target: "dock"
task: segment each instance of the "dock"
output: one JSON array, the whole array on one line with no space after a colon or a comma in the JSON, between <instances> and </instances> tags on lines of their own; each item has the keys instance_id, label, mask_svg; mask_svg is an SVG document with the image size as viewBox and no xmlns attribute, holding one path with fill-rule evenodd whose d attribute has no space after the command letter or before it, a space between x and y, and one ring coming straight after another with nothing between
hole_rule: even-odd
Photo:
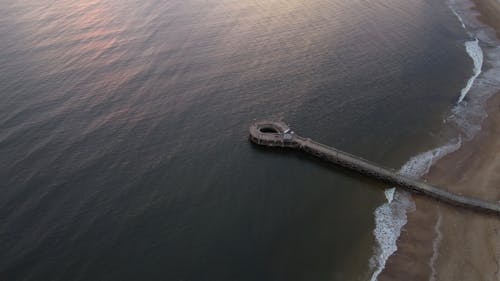
<instances>
[{"instance_id":1,"label":"dock","mask_svg":"<svg viewBox=\"0 0 500 281\"><path fill-rule=\"evenodd\" d=\"M492 213L496 215L500 215L500 204L460 195L428 184L397 173L395 170L387 168L359 157L301 136L292 131L286 123L279 121L264 120L251 123L249 130L249 140L257 145L295 149L303 151L343 167L380 181L400 188L404 188L413 192L426 195L436 199L450 204L468 208L482 212Z\"/></svg>"}]
</instances>

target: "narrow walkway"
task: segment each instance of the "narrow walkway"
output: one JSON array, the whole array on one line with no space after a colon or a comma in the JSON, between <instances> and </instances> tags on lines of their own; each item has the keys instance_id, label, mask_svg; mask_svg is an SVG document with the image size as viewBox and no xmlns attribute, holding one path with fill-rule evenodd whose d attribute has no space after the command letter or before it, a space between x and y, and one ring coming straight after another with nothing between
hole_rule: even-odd
<instances>
[{"instance_id":1,"label":"narrow walkway","mask_svg":"<svg viewBox=\"0 0 500 281\"><path fill-rule=\"evenodd\" d=\"M394 170L386 168L357 156L353 155L297 135L284 122L264 120L251 124L249 130L249 137L252 142L262 146L281 147L299 149L331 162L392 185L406 188L414 192L421 193L426 195L448 203L474 209L480 211L492 213L500 215L500 204L469 197L459 195L404 176L397 173Z\"/></svg>"}]
</instances>

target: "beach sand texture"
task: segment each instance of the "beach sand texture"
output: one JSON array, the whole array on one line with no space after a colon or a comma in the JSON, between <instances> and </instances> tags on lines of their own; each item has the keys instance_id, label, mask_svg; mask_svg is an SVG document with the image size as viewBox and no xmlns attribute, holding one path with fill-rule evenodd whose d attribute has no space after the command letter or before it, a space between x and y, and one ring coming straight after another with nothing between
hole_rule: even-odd
<instances>
[{"instance_id":1,"label":"beach sand texture","mask_svg":"<svg viewBox=\"0 0 500 281\"><path fill-rule=\"evenodd\" d=\"M449 206L421 196L413 196L416 207L415 211L408 213L408 221L398 241L398 251L389 258L386 268L377 280L491 280L500 281L500 218L492 215L485 215ZM426 176L425 180L454 192L487 200L500 201L500 91L487 102L488 118L483 122L481 131L471 140L464 143L460 149L444 157L434 164ZM500 3L495 0L475 0L475 9L481 13L479 20L495 28L500 39Z\"/></svg>"}]
</instances>

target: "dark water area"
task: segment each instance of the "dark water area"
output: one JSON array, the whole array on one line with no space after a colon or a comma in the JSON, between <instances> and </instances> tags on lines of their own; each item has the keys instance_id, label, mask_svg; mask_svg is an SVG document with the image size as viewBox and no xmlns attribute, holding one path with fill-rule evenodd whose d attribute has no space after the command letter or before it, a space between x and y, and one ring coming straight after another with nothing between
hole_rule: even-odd
<instances>
[{"instance_id":1,"label":"dark water area","mask_svg":"<svg viewBox=\"0 0 500 281\"><path fill-rule=\"evenodd\" d=\"M473 68L463 46L466 35L443 1L351 1L299 0L249 1L154 0L30 1L0 0L0 280L367 280L372 270L367 262L373 254L374 209L385 201L382 185L300 154L256 148L247 141L247 127L253 119L268 118L283 119L302 135L398 169L409 157L449 138L442 134L442 123Z\"/></svg>"}]
</instances>

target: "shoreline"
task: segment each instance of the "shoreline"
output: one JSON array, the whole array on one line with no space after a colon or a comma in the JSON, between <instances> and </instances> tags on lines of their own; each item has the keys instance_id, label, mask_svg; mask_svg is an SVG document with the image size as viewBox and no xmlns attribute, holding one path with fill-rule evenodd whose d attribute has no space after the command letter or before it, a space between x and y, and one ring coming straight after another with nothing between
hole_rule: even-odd
<instances>
[{"instance_id":1,"label":"shoreline","mask_svg":"<svg viewBox=\"0 0 500 281\"><path fill-rule=\"evenodd\" d=\"M412 195L416 208L407 214L407 221L397 242L398 250L387 260L386 267L379 276L379 281L390 280L500 280L500 219L495 216L484 215L443 204L420 195ZM500 89L488 99L485 106L488 116L481 124L481 130L470 140L464 142L458 150L445 156L434 164L423 178L431 183L461 194L491 201L500 201L500 120ZM500 39L500 3L493 0L473 0L474 6L472 10L480 13L476 19L496 30L496 36Z\"/></svg>"},{"instance_id":2,"label":"shoreline","mask_svg":"<svg viewBox=\"0 0 500 281\"><path fill-rule=\"evenodd\" d=\"M500 280L500 220L496 216L486 215L452 206L430 199L422 195L413 195L416 210L407 214L408 220L397 242L398 250L388 259L385 270L381 273L378 280L460 280ZM483 129L473 139L462 144L460 149L445 156L434 164L424 179L455 192L470 196L497 201L500 200L500 190L496 189L500 184L500 124L500 91L487 102L489 116L483 123ZM475 188L470 188L472 183Z\"/></svg>"}]
</instances>

